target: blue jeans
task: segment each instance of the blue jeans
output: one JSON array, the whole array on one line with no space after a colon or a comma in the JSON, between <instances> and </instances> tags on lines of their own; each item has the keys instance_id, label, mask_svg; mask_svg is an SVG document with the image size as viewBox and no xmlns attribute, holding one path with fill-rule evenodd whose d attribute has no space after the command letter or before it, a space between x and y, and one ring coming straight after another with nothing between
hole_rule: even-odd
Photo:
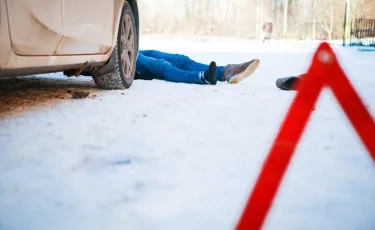
<instances>
[{"instance_id":1,"label":"blue jeans","mask_svg":"<svg viewBox=\"0 0 375 230\"><path fill-rule=\"evenodd\" d=\"M159 79L174 82L190 83L201 84L205 84L200 77L200 72L208 70L209 66L204 64L198 63L192 60L188 57L184 55L166 53L154 50L142 50L144 51L139 51L139 53L136 65L136 79ZM224 71L225 67L221 66L217 66L216 77L218 81L223 81L222 78Z\"/></svg>"}]
</instances>

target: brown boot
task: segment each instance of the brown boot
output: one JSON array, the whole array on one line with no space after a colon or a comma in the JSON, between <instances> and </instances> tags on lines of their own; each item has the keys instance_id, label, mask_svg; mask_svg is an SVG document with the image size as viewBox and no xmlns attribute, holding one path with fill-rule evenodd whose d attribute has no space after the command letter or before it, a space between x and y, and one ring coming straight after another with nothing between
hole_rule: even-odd
<instances>
[{"instance_id":1,"label":"brown boot","mask_svg":"<svg viewBox=\"0 0 375 230\"><path fill-rule=\"evenodd\" d=\"M223 76L225 81L227 81L232 84L235 84L248 77L256 70L261 60L255 59L241 64L230 64L226 66Z\"/></svg>"}]
</instances>

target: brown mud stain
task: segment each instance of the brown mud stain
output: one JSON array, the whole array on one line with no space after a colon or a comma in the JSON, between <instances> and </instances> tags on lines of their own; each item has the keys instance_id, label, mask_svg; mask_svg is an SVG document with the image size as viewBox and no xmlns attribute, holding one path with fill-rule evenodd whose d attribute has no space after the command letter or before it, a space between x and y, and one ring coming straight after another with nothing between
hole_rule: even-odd
<instances>
[{"instance_id":1,"label":"brown mud stain","mask_svg":"<svg viewBox=\"0 0 375 230\"><path fill-rule=\"evenodd\" d=\"M0 118L21 114L35 108L46 107L64 100L70 100L74 97L67 92L85 92L86 97L81 98L85 98L90 94L98 93L100 91L95 86L94 82L89 78L91 80L77 80L73 78L48 78L28 77L24 78L20 77L21 78L0 79Z\"/></svg>"}]
</instances>

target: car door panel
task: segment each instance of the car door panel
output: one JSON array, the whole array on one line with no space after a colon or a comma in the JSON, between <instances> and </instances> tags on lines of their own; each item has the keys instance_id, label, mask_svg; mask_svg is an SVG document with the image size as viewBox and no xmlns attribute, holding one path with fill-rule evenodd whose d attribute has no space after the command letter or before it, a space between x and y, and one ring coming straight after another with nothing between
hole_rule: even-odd
<instances>
[{"instance_id":1,"label":"car door panel","mask_svg":"<svg viewBox=\"0 0 375 230\"><path fill-rule=\"evenodd\" d=\"M55 52L63 36L63 32L61 12L61 0L7 0L6 2L12 47L14 52L20 55L53 55Z\"/></svg>"},{"instance_id":2,"label":"car door panel","mask_svg":"<svg viewBox=\"0 0 375 230\"><path fill-rule=\"evenodd\" d=\"M93 54L102 54L106 53L111 49L113 40L114 10L114 0L62 0L62 12L64 36L56 52L57 55L70 55Z\"/></svg>"}]
</instances>

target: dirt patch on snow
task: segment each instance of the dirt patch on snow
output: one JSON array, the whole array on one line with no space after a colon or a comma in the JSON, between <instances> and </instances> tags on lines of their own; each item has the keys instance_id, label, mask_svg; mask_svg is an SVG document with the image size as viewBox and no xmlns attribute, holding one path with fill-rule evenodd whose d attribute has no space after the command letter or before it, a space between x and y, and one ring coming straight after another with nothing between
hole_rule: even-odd
<instances>
[{"instance_id":1,"label":"dirt patch on snow","mask_svg":"<svg viewBox=\"0 0 375 230\"><path fill-rule=\"evenodd\" d=\"M86 98L89 95L95 95L99 90L95 86L94 82L89 78L85 78L84 80L75 78L61 78L31 77L24 77L22 78L0 79L0 117L19 114L34 108L45 106L51 106L60 101L75 98L73 94L81 93L88 95L80 98Z\"/></svg>"}]
</instances>

